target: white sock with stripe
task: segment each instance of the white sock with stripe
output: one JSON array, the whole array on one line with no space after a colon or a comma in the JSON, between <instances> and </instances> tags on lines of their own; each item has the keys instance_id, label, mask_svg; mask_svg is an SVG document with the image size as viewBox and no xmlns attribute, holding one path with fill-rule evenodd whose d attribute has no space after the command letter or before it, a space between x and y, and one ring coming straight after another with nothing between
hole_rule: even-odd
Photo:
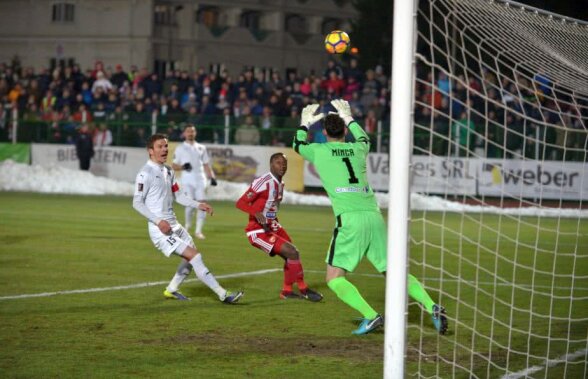
<instances>
[{"instance_id":1,"label":"white sock with stripe","mask_svg":"<svg viewBox=\"0 0 588 379\"><path fill-rule=\"evenodd\" d=\"M191 264L187 260L182 259L182 260L178 266L176 273L166 288L168 292L176 292L185 279L189 276L192 268Z\"/></svg>"},{"instance_id":2,"label":"white sock with stripe","mask_svg":"<svg viewBox=\"0 0 588 379\"><path fill-rule=\"evenodd\" d=\"M220 300L224 300L227 291L219 284L214 276L204 264L200 253L198 253L190 262L198 279L212 290L218 295Z\"/></svg>"}]
</instances>

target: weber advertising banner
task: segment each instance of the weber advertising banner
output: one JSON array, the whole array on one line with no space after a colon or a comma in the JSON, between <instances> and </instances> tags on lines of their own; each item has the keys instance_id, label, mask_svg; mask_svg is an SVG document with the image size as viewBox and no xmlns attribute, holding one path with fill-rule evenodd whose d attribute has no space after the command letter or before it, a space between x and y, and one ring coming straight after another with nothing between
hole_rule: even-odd
<instances>
[{"instance_id":1,"label":"weber advertising banner","mask_svg":"<svg viewBox=\"0 0 588 379\"><path fill-rule=\"evenodd\" d=\"M411 191L417 193L486 196L499 196L532 198L573 200L588 199L588 166L574 162L548 161L531 161L442 157L414 155L412 159L411 182ZM375 191L388 191L389 169L388 154L370 153L367 164L369 183ZM304 180L306 186L320 187L321 183L313 166L306 161L305 165Z\"/></svg>"},{"instance_id":2,"label":"weber advertising banner","mask_svg":"<svg viewBox=\"0 0 588 379\"><path fill-rule=\"evenodd\" d=\"M558 199L571 200L588 199L588 168L583 163L552 161L533 161L511 160L484 159L479 167L478 180L478 195L498 196L502 194L513 197L520 197L544 199Z\"/></svg>"}]
</instances>

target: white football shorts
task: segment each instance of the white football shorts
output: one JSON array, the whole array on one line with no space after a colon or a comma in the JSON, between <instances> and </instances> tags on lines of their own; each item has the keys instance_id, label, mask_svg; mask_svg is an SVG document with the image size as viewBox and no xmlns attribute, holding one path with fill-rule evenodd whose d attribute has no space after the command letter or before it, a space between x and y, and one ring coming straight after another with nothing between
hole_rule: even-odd
<instances>
[{"instance_id":1,"label":"white football shorts","mask_svg":"<svg viewBox=\"0 0 588 379\"><path fill-rule=\"evenodd\" d=\"M187 196L195 200L200 201L206 201L206 194L207 182L204 180L201 181L193 182L187 184L185 183L182 184L181 190L185 192Z\"/></svg>"},{"instance_id":2,"label":"white football shorts","mask_svg":"<svg viewBox=\"0 0 588 379\"><path fill-rule=\"evenodd\" d=\"M172 229L173 231L171 235L166 235L161 232L158 227L150 223L149 224L149 235L155 247L159 250L167 257L174 253L181 255L188 246L195 248L194 242L192 238L185 228L179 224L175 225Z\"/></svg>"}]
</instances>

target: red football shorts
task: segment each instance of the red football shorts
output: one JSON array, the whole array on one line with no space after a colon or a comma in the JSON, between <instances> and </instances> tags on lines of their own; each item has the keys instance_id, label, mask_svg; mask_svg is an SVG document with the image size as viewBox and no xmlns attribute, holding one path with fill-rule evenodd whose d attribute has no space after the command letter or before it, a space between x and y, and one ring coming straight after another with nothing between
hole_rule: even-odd
<instances>
[{"instance_id":1,"label":"red football shorts","mask_svg":"<svg viewBox=\"0 0 588 379\"><path fill-rule=\"evenodd\" d=\"M282 228L279 228L276 232L266 233L263 229L255 230L247 232L248 239L251 245L267 253L271 256L273 256L280 253L282 245L287 242L291 242L290 238L286 231Z\"/></svg>"}]
</instances>

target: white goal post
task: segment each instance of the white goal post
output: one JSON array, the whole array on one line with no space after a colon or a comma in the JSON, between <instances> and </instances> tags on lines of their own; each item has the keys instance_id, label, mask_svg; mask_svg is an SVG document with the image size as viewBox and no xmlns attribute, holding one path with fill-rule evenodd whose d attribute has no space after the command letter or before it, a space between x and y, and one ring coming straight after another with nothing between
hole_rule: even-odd
<instances>
[{"instance_id":1,"label":"white goal post","mask_svg":"<svg viewBox=\"0 0 588 379\"><path fill-rule=\"evenodd\" d=\"M588 23L558 15L514 2L498 0L411 0L394 2L392 84L388 208L388 264L386 287L384 378L429 377L499 378L550 377L588 377ZM407 273L417 276L434 300L446 308L450 331L441 337L432 326L430 315L407 296Z\"/></svg>"}]
</instances>

